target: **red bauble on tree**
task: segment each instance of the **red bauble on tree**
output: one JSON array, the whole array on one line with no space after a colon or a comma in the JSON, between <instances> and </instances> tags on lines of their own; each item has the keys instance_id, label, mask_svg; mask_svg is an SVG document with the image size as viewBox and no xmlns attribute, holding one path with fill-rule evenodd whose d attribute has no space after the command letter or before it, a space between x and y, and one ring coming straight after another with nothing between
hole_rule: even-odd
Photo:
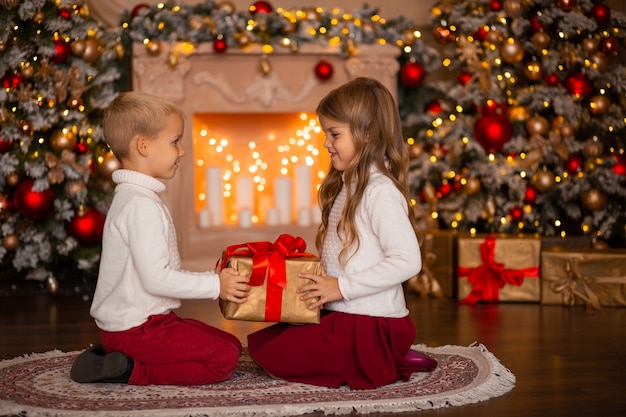
<instances>
[{"instance_id":1,"label":"red bauble on tree","mask_svg":"<svg viewBox=\"0 0 626 417\"><path fill-rule=\"evenodd\" d=\"M425 106L425 112L427 112L433 115L435 115L440 114L443 110L442 106L440 102L436 100L433 100Z\"/></svg>"},{"instance_id":2,"label":"red bauble on tree","mask_svg":"<svg viewBox=\"0 0 626 417\"><path fill-rule=\"evenodd\" d=\"M610 19L611 15L611 11L608 5L602 3L598 3L593 6L591 11L591 15L600 25L604 25L608 23Z\"/></svg>"},{"instance_id":3,"label":"red bauble on tree","mask_svg":"<svg viewBox=\"0 0 626 417\"><path fill-rule=\"evenodd\" d=\"M547 74L545 77L545 81L547 85L552 87L556 86L560 84L560 79L559 75L555 73L550 73L552 74Z\"/></svg>"},{"instance_id":4,"label":"red bauble on tree","mask_svg":"<svg viewBox=\"0 0 626 417\"><path fill-rule=\"evenodd\" d=\"M34 180L28 179L19 184L14 194L13 203L17 212L24 217L33 220L38 220L42 219L51 213L53 208L55 197L55 193L51 188L41 191L34 191L32 188L34 184Z\"/></svg>"},{"instance_id":5,"label":"red bauble on tree","mask_svg":"<svg viewBox=\"0 0 626 417\"><path fill-rule=\"evenodd\" d=\"M5 153L9 151L13 148L14 142L13 140L8 139L4 138L1 132L0 133L0 154Z\"/></svg>"},{"instance_id":6,"label":"red bauble on tree","mask_svg":"<svg viewBox=\"0 0 626 417\"><path fill-rule=\"evenodd\" d=\"M252 14L263 13L269 14L273 11L273 7L272 6L269 2L263 1L257 1L251 5L249 9Z\"/></svg>"},{"instance_id":7,"label":"red bauble on tree","mask_svg":"<svg viewBox=\"0 0 626 417\"><path fill-rule=\"evenodd\" d=\"M572 175L582 171L584 165L584 161L583 158L579 155L574 154L569 157L565 163L564 166L565 171Z\"/></svg>"},{"instance_id":8,"label":"red bauble on tree","mask_svg":"<svg viewBox=\"0 0 626 417\"><path fill-rule=\"evenodd\" d=\"M492 11L499 11L502 9L503 5L501 0L491 0L489 3L489 9Z\"/></svg>"},{"instance_id":9,"label":"red bauble on tree","mask_svg":"<svg viewBox=\"0 0 626 417\"><path fill-rule=\"evenodd\" d=\"M1 78L1 83L3 88L8 89L13 88L13 89L18 87L21 83L23 79L23 77L19 74L7 74Z\"/></svg>"},{"instance_id":10,"label":"red bauble on tree","mask_svg":"<svg viewBox=\"0 0 626 417\"><path fill-rule=\"evenodd\" d=\"M472 76L472 74L468 72L463 71L458 74L457 79L460 85L465 85L471 80Z\"/></svg>"},{"instance_id":11,"label":"red bauble on tree","mask_svg":"<svg viewBox=\"0 0 626 417\"><path fill-rule=\"evenodd\" d=\"M572 74L565 79L564 85L568 92L582 99L589 97L593 92L594 90L592 82L581 71L576 73Z\"/></svg>"},{"instance_id":12,"label":"red bauble on tree","mask_svg":"<svg viewBox=\"0 0 626 417\"><path fill-rule=\"evenodd\" d=\"M99 244L102 238L105 218L103 214L91 207L87 207L86 209L76 215L67 225L67 231L72 236L82 245L89 246Z\"/></svg>"},{"instance_id":13,"label":"red bauble on tree","mask_svg":"<svg viewBox=\"0 0 626 417\"><path fill-rule=\"evenodd\" d=\"M318 79L322 81L325 81L331 78L333 74L333 67L331 63L325 60L321 60L315 67L315 74Z\"/></svg>"},{"instance_id":14,"label":"red bauble on tree","mask_svg":"<svg viewBox=\"0 0 626 417\"><path fill-rule=\"evenodd\" d=\"M222 37L221 36L216 39L215 40L213 44L213 48L216 53L224 53L227 49L228 46L226 40Z\"/></svg>"},{"instance_id":15,"label":"red bauble on tree","mask_svg":"<svg viewBox=\"0 0 626 417\"><path fill-rule=\"evenodd\" d=\"M60 8L58 14L59 12L59 16L66 20L70 20L71 18L72 11L70 9L66 8Z\"/></svg>"},{"instance_id":16,"label":"red bauble on tree","mask_svg":"<svg viewBox=\"0 0 626 417\"><path fill-rule=\"evenodd\" d=\"M150 9L150 6L147 4L142 3L140 4L139 4L132 8L131 15L132 18L136 18L140 13L141 11Z\"/></svg>"},{"instance_id":17,"label":"red bauble on tree","mask_svg":"<svg viewBox=\"0 0 626 417\"><path fill-rule=\"evenodd\" d=\"M477 120L474 126L474 134L479 144L488 151L493 152L499 151L512 137L513 129L511 122L504 116L496 114L489 114Z\"/></svg>"},{"instance_id":18,"label":"red bauble on tree","mask_svg":"<svg viewBox=\"0 0 626 417\"><path fill-rule=\"evenodd\" d=\"M416 87L420 85L425 75L425 68L421 64L414 62L407 62L402 66L400 76L402 81L406 86L411 87Z\"/></svg>"},{"instance_id":19,"label":"red bauble on tree","mask_svg":"<svg viewBox=\"0 0 626 417\"><path fill-rule=\"evenodd\" d=\"M55 54L52 58L54 63L59 64L63 63L68 60L71 54L71 49L70 44L62 39L58 39L54 41Z\"/></svg>"},{"instance_id":20,"label":"red bauble on tree","mask_svg":"<svg viewBox=\"0 0 626 417\"><path fill-rule=\"evenodd\" d=\"M510 215L512 221L517 221L523 218L523 215L524 213L522 208L515 206L516 207L511 208L509 212L509 216Z\"/></svg>"},{"instance_id":21,"label":"red bauble on tree","mask_svg":"<svg viewBox=\"0 0 626 417\"><path fill-rule=\"evenodd\" d=\"M537 190L532 184L528 184L526 188L524 198L524 202L528 203L529 204L534 204L536 200L538 191Z\"/></svg>"},{"instance_id":22,"label":"red bauble on tree","mask_svg":"<svg viewBox=\"0 0 626 417\"><path fill-rule=\"evenodd\" d=\"M626 155L622 154L620 155L616 154L612 154L612 158L616 160L616 163L613 165L612 170L619 175L626 177Z\"/></svg>"}]
</instances>

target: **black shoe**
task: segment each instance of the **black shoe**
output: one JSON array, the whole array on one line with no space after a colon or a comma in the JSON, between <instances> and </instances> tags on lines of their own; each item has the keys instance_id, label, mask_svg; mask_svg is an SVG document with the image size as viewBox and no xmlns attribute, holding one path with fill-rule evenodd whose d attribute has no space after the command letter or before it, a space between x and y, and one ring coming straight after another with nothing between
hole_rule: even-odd
<instances>
[{"instance_id":1,"label":"black shoe","mask_svg":"<svg viewBox=\"0 0 626 417\"><path fill-rule=\"evenodd\" d=\"M127 383L130 377L134 363L129 357L120 352L105 353L101 345L97 345L90 348L78 356L74 362L69 375L74 382L85 383L108 382L111 383Z\"/></svg>"}]
</instances>

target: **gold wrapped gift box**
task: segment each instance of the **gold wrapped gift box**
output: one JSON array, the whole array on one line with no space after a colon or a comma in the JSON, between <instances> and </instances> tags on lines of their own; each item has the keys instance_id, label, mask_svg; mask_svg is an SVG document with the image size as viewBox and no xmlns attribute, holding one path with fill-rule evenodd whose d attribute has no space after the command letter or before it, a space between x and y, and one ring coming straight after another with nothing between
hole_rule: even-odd
<instances>
[{"instance_id":1,"label":"gold wrapped gift box","mask_svg":"<svg viewBox=\"0 0 626 417\"><path fill-rule=\"evenodd\" d=\"M422 268L418 275L410 279L407 283L407 288L411 291L420 294L421 297L428 297L441 298L445 297L452 298L456 297L456 242L458 234L456 231L440 230L430 230L424 234L424 238L421 245L422 263Z\"/></svg>"},{"instance_id":2,"label":"gold wrapped gift box","mask_svg":"<svg viewBox=\"0 0 626 417\"><path fill-rule=\"evenodd\" d=\"M284 322L298 324L313 323L317 324L320 320L320 308L308 309L317 299L300 300L301 294L296 293L297 289L311 281L298 277L299 272L322 275L321 261L313 255L304 252L306 245L301 238L294 238L289 235L281 235L274 244L267 242L255 242L227 248L222 258L223 267L229 266L237 270L240 274L251 277L250 282L251 287L247 301L241 304L220 300L220 308L225 319L267 322Z\"/></svg>"},{"instance_id":3,"label":"gold wrapped gift box","mask_svg":"<svg viewBox=\"0 0 626 417\"><path fill-rule=\"evenodd\" d=\"M542 268L541 273L542 291L541 304L576 305L585 304L587 308L599 309L603 306L617 306L626 307L626 249L592 249L550 248L542 251Z\"/></svg>"},{"instance_id":4,"label":"gold wrapped gift box","mask_svg":"<svg viewBox=\"0 0 626 417\"><path fill-rule=\"evenodd\" d=\"M473 236L467 235L458 235L458 266L457 270L458 284L458 299L461 304L471 304L482 301L491 302L539 302L541 297L540 288L539 269L541 250L541 239L535 235L490 234Z\"/></svg>"}]
</instances>

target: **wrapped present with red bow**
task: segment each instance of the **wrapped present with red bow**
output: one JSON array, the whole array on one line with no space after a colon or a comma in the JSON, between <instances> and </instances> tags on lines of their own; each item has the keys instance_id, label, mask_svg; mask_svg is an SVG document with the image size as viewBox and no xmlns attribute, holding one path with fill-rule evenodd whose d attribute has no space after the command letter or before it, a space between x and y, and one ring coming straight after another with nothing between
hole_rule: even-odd
<instances>
[{"instance_id":1,"label":"wrapped present with red bow","mask_svg":"<svg viewBox=\"0 0 626 417\"><path fill-rule=\"evenodd\" d=\"M467 236L459 235L458 240L458 265L457 269L458 287L458 299L461 304L473 304L479 302L539 302L541 298L540 273L541 239L535 235L526 235L490 234L488 235Z\"/></svg>"},{"instance_id":2,"label":"wrapped present with red bow","mask_svg":"<svg viewBox=\"0 0 626 417\"><path fill-rule=\"evenodd\" d=\"M551 248L542 250L542 266L541 275L542 291L541 304L576 305L585 305L588 310L598 310L604 307L626 307L626 249L596 249L564 248Z\"/></svg>"},{"instance_id":3,"label":"wrapped present with red bow","mask_svg":"<svg viewBox=\"0 0 626 417\"><path fill-rule=\"evenodd\" d=\"M218 263L222 268L231 267L237 270L241 274L250 277L249 283L251 287L247 301L241 304L220 300L220 308L225 319L267 322L284 322L297 324L312 323L320 323L320 309L308 309L317 299L300 300L301 294L297 294L296 290L311 281L297 277L299 273L322 274L321 261L314 255L306 252L306 242L300 237L283 234L274 242L252 242L229 246L224 252Z\"/></svg>"}]
</instances>

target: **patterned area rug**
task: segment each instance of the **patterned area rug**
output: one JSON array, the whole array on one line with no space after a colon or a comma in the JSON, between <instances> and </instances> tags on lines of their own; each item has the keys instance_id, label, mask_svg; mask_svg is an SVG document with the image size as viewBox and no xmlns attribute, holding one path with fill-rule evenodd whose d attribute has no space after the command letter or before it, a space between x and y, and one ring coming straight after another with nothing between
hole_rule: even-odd
<instances>
[{"instance_id":1,"label":"patterned area rug","mask_svg":"<svg viewBox=\"0 0 626 417\"><path fill-rule=\"evenodd\" d=\"M515 376L500 363L498 359L483 346L475 344L469 347L451 346L432 348L421 345L412 346L415 350L429 354L438 360L438 367L431 373L415 373L408 382L399 382L372 390L331 389L271 379L244 353L232 378L220 384L192 387L164 386L131 386L124 384L78 384L70 380L69 373L72 362L79 352L66 353L58 351L30 355L0 362L0 415L77 417L102 416L114 417L161 416L176 417L209 416L214 417L237 416L293 416L311 413L337 414L417 411L479 402L505 394L515 386Z\"/></svg>"}]
</instances>

